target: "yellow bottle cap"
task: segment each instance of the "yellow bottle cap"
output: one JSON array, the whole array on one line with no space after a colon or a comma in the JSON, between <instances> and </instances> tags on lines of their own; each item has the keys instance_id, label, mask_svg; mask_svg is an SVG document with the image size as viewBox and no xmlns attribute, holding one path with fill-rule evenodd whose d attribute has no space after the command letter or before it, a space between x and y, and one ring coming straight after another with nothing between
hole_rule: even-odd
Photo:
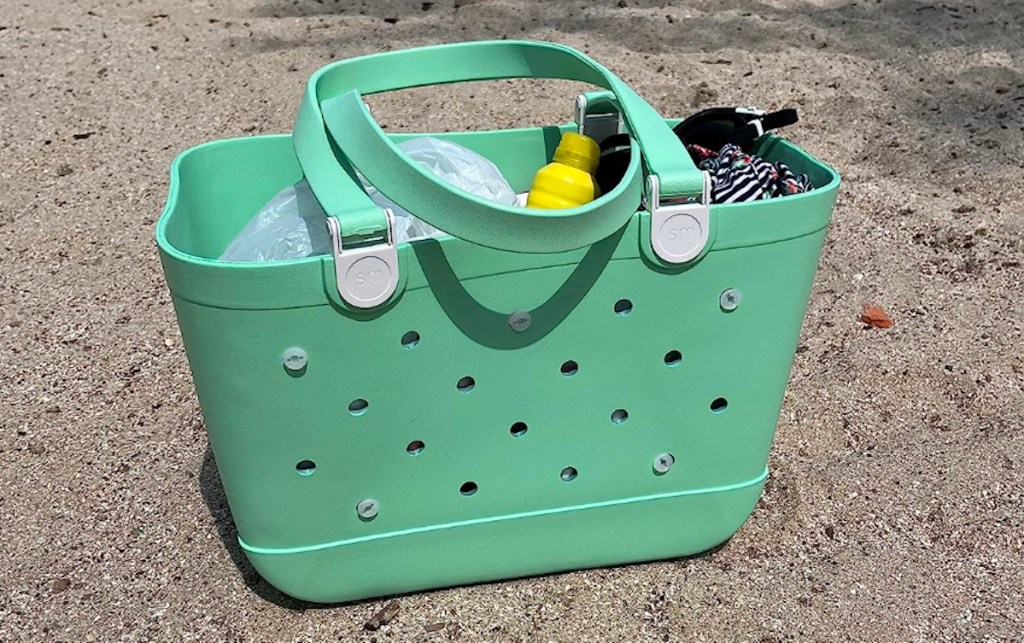
<instances>
[{"instance_id":1,"label":"yellow bottle cap","mask_svg":"<svg viewBox=\"0 0 1024 643\"><path fill-rule=\"evenodd\" d=\"M598 165L600 150L597 142L587 136L571 132L565 132L562 137L553 157L554 162L561 163L592 174L596 171Z\"/></svg>"}]
</instances>

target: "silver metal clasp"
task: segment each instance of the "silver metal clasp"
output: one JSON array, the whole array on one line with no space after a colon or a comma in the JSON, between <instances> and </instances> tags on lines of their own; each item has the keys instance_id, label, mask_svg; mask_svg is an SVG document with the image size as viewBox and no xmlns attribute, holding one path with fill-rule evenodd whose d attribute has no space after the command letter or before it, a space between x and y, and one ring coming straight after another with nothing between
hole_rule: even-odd
<instances>
[{"instance_id":1,"label":"silver metal clasp","mask_svg":"<svg viewBox=\"0 0 1024 643\"><path fill-rule=\"evenodd\" d=\"M661 201L658 177L652 174L647 177L646 207L650 215L650 239L652 248L657 257L668 263L681 264L693 259L701 254L708 242L710 233L711 178L708 172L702 170L703 184L701 201Z\"/></svg>"},{"instance_id":2,"label":"silver metal clasp","mask_svg":"<svg viewBox=\"0 0 1024 643\"><path fill-rule=\"evenodd\" d=\"M587 114L587 96L583 93L576 97L574 107L574 119L577 124L579 133L587 136L599 143L611 136L625 131L622 116L617 110L604 113Z\"/></svg>"},{"instance_id":3,"label":"silver metal clasp","mask_svg":"<svg viewBox=\"0 0 1024 643\"><path fill-rule=\"evenodd\" d=\"M343 301L355 308L366 309L375 307L387 301L395 292L399 281L398 254L395 241L394 216L390 209L384 209L387 220L387 235L384 243L347 250L343 248L342 235L339 222L335 217L327 217L327 225L332 243L338 292Z\"/></svg>"}]
</instances>

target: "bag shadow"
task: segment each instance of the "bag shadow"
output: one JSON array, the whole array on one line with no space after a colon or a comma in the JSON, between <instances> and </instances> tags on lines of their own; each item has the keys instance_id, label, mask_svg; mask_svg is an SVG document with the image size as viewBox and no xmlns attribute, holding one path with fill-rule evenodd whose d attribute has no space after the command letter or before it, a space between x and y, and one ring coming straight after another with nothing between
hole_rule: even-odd
<instances>
[{"instance_id":1,"label":"bag shadow","mask_svg":"<svg viewBox=\"0 0 1024 643\"><path fill-rule=\"evenodd\" d=\"M529 328L518 333L509 326L509 317L514 311L495 311L477 302L463 286L448 260L441 243L433 239L422 240L411 245L434 295L447 316L466 337L481 345L501 350L519 349L538 342L555 329L576 307L591 289L606 267L628 226L592 246L563 283L543 304L529 311L531 319Z\"/></svg>"}]
</instances>

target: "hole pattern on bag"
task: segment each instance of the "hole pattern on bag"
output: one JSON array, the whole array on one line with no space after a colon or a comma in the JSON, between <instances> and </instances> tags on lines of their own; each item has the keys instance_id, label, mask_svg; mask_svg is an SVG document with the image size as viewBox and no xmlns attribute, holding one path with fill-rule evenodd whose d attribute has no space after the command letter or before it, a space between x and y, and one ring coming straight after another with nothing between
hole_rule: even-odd
<instances>
[{"instance_id":1,"label":"hole pattern on bag","mask_svg":"<svg viewBox=\"0 0 1024 643\"><path fill-rule=\"evenodd\" d=\"M407 349L411 349L415 347L419 344L421 338L419 333L415 331L408 331L402 336L401 341L402 346Z\"/></svg>"},{"instance_id":2,"label":"hole pattern on bag","mask_svg":"<svg viewBox=\"0 0 1024 643\"><path fill-rule=\"evenodd\" d=\"M367 412L369 405L368 401L362 398L358 398L350 403L348 407L349 412L354 416L361 416Z\"/></svg>"}]
</instances>

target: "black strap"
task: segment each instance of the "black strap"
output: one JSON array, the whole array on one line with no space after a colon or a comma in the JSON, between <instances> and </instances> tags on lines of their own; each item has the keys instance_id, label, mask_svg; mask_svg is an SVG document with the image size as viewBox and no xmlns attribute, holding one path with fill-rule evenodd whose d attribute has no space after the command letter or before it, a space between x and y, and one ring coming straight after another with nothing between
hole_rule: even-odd
<instances>
[{"instance_id":1,"label":"black strap","mask_svg":"<svg viewBox=\"0 0 1024 643\"><path fill-rule=\"evenodd\" d=\"M686 143L702 144L699 140L688 140L703 127L715 127L726 139L723 143L732 143L742 146L758 138L765 132L798 123L798 115L796 109L789 108L759 115L744 111L740 108L709 108L692 115L678 124L673 131ZM600 149L604 151L629 145L629 136L625 134L616 134L600 141ZM723 132L731 127L731 131Z\"/></svg>"},{"instance_id":2,"label":"black strap","mask_svg":"<svg viewBox=\"0 0 1024 643\"><path fill-rule=\"evenodd\" d=\"M737 127L729 137L727 142L743 147L761 136L766 132L796 123L798 119L796 109L785 109L766 114L758 118L754 118L741 127Z\"/></svg>"},{"instance_id":3,"label":"black strap","mask_svg":"<svg viewBox=\"0 0 1024 643\"><path fill-rule=\"evenodd\" d=\"M675 126L673 130L684 144L694 144L717 151L726 144L734 144L748 152L751 143L766 132L793 124L798 121L797 110L790 108L764 114L758 114L740 107L717 107L705 109L690 116ZM600 141L601 156L596 175L597 180L602 192L608 192L617 184L629 163L629 134L615 134Z\"/></svg>"},{"instance_id":4,"label":"black strap","mask_svg":"<svg viewBox=\"0 0 1024 643\"><path fill-rule=\"evenodd\" d=\"M762 122L765 131L777 129L786 126L794 124L798 122L798 117L797 110L793 108L788 108L766 114L760 118Z\"/></svg>"},{"instance_id":5,"label":"black strap","mask_svg":"<svg viewBox=\"0 0 1024 643\"><path fill-rule=\"evenodd\" d=\"M742 108L713 108L699 112L684 120L673 129L685 144L694 144L717 149L728 143L744 146L757 139L767 131L780 128L797 122L798 118L796 109L786 109L760 115L747 111Z\"/></svg>"}]
</instances>

